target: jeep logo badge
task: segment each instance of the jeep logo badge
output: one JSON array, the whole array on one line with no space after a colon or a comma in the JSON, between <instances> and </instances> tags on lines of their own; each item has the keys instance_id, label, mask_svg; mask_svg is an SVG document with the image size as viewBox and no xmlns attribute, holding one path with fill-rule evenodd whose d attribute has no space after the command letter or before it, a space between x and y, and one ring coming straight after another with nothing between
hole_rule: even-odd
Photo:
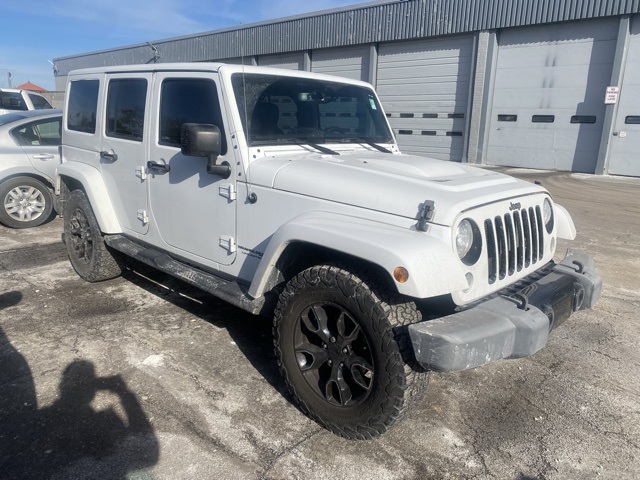
<instances>
[{"instance_id":1,"label":"jeep logo badge","mask_svg":"<svg viewBox=\"0 0 640 480\"><path fill-rule=\"evenodd\" d=\"M512 211L521 209L521 203L517 202L515 203L511 202L510 205L509 210Z\"/></svg>"}]
</instances>

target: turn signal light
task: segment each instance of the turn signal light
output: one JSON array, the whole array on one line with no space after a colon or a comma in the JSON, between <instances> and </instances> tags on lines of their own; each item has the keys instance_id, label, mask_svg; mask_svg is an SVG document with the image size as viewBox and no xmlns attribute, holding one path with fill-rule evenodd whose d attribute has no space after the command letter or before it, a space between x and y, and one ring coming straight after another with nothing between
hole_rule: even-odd
<instances>
[{"instance_id":1,"label":"turn signal light","mask_svg":"<svg viewBox=\"0 0 640 480\"><path fill-rule=\"evenodd\" d=\"M406 268L399 266L394 269L393 275L395 280L399 283L405 283L408 281L409 277L409 273Z\"/></svg>"}]
</instances>

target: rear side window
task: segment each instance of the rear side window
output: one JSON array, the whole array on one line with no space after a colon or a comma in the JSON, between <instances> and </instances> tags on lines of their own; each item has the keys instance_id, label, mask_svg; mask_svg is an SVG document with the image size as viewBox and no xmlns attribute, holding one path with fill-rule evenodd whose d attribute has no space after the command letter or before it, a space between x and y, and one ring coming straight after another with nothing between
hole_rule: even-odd
<instances>
[{"instance_id":1,"label":"rear side window","mask_svg":"<svg viewBox=\"0 0 640 480\"><path fill-rule=\"evenodd\" d=\"M226 140L220 107L215 83L211 80L203 79L168 79L163 82L162 87L160 110L159 144L163 145L181 147L180 139L181 127L183 123L200 123L216 125L220 129L222 138L221 153L226 154Z\"/></svg>"},{"instance_id":2,"label":"rear side window","mask_svg":"<svg viewBox=\"0 0 640 480\"><path fill-rule=\"evenodd\" d=\"M43 97L39 95L29 94L29 98L31 101L33 105L36 110L43 109L52 109L52 107L47 100Z\"/></svg>"},{"instance_id":3,"label":"rear side window","mask_svg":"<svg viewBox=\"0 0 640 480\"><path fill-rule=\"evenodd\" d=\"M19 145L24 146L57 146L61 144L61 118L54 118L32 122L26 125L23 125L12 130L11 133Z\"/></svg>"},{"instance_id":4,"label":"rear side window","mask_svg":"<svg viewBox=\"0 0 640 480\"><path fill-rule=\"evenodd\" d=\"M147 83L146 79L117 79L109 81L109 86L107 104L107 136L120 138L138 141L142 141L143 137Z\"/></svg>"},{"instance_id":5,"label":"rear side window","mask_svg":"<svg viewBox=\"0 0 640 480\"><path fill-rule=\"evenodd\" d=\"M71 82L69 96L67 115L67 129L87 133L95 134L96 126L96 119L98 98L99 80L80 80Z\"/></svg>"},{"instance_id":6,"label":"rear side window","mask_svg":"<svg viewBox=\"0 0 640 480\"><path fill-rule=\"evenodd\" d=\"M15 110L20 111L27 110L28 108L21 94L17 92L0 92L0 108L7 110Z\"/></svg>"}]
</instances>

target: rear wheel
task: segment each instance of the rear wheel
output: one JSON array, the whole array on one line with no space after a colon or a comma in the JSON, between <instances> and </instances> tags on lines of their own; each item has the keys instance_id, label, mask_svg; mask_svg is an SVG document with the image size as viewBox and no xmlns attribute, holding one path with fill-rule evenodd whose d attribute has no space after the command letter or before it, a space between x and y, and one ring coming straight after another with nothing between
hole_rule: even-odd
<instances>
[{"instance_id":1,"label":"rear wheel","mask_svg":"<svg viewBox=\"0 0 640 480\"><path fill-rule=\"evenodd\" d=\"M86 281L95 282L106 280L117 277L122 271L115 255L110 250L104 241L93 211L85 194L79 190L75 190L69 196L65 203L64 214L64 237L70 262L78 274Z\"/></svg>"},{"instance_id":2,"label":"rear wheel","mask_svg":"<svg viewBox=\"0 0 640 480\"><path fill-rule=\"evenodd\" d=\"M0 185L0 200L2 204L0 211L0 223L12 228L25 228L34 227L42 224L51 216L53 205L53 197L48 187L37 179L30 177L22 176L9 179Z\"/></svg>"},{"instance_id":3,"label":"rear wheel","mask_svg":"<svg viewBox=\"0 0 640 480\"><path fill-rule=\"evenodd\" d=\"M414 362L406 326L422 319L414 303L387 291L354 270L332 265L324 265L310 268L302 272L289 282L280 296L274 319L274 344L282 373L290 390L304 411L321 425L346 438L359 439L371 438L384 432L400 419L422 396L427 384L427 376Z\"/></svg>"}]
</instances>

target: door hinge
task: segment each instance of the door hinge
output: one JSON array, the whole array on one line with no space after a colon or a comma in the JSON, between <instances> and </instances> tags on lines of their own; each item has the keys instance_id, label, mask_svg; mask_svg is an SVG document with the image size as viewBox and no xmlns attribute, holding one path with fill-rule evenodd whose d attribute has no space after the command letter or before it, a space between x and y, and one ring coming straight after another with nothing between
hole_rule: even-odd
<instances>
[{"instance_id":1,"label":"door hinge","mask_svg":"<svg viewBox=\"0 0 640 480\"><path fill-rule=\"evenodd\" d=\"M149 220L147 211L141 209L137 211L137 219L142 222L143 226L147 224Z\"/></svg>"},{"instance_id":2,"label":"door hinge","mask_svg":"<svg viewBox=\"0 0 640 480\"><path fill-rule=\"evenodd\" d=\"M219 194L224 197L231 201L236 200L236 194L235 185L231 184L224 184L219 187Z\"/></svg>"},{"instance_id":3,"label":"door hinge","mask_svg":"<svg viewBox=\"0 0 640 480\"><path fill-rule=\"evenodd\" d=\"M234 237L225 235L222 235L219 240L219 245L230 253L235 253L236 251L236 242Z\"/></svg>"},{"instance_id":4,"label":"door hinge","mask_svg":"<svg viewBox=\"0 0 640 480\"><path fill-rule=\"evenodd\" d=\"M139 166L135 168L135 173L136 177L140 178L141 180L145 180L147 177L146 167L144 166Z\"/></svg>"}]
</instances>

